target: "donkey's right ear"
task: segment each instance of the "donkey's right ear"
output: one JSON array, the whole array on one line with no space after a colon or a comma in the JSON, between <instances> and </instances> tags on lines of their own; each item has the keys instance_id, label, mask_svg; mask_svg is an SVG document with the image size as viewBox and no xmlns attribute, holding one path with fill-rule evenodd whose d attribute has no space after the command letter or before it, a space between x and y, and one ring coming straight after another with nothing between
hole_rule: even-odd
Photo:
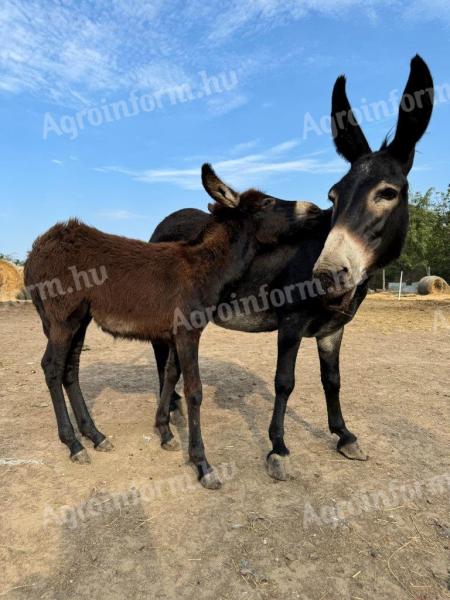
<instances>
[{"instance_id":1,"label":"donkey's right ear","mask_svg":"<svg viewBox=\"0 0 450 600\"><path fill-rule=\"evenodd\" d=\"M335 83L332 94L331 125L334 142L337 152L348 161L352 163L362 156L371 152L369 145L358 123L352 110L346 94L346 80L344 76L339 76Z\"/></svg>"},{"instance_id":2,"label":"donkey's right ear","mask_svg":"<svg viewBox=\"0 0 450 600\"><path fill-rule=\"evenodd\" d=\"M202 182L205 190L215 201L224 206L231 208L235 208L239 205L240 199L240 195L218 178L210 164L206 163L202 165Z\"/></svg>"},{"instance_id":3,"label":"donkey's right ear","mask_svg":"<svg viewBox=\"0 0 450 600\"><path fill-rule=\"evenodd\" d=\"M395 135L393 140L387 147L388 152L401 163L403 171L406 176L411 169L414 159L415 147L427 128L432 114L434 99L434 89L432 77L426 62L417 54L411 61L409 77L400 104L398 121Z\"/></svg>"}]
</instances>

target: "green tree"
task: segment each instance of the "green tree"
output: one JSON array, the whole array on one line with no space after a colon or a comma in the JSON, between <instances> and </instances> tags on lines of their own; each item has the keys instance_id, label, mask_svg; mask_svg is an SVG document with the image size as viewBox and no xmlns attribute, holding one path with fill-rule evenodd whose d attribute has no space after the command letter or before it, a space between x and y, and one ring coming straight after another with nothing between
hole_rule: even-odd
<instances>
[{"instance_id":1,"label":"green tree","mask_svg":"<svg viewBox=\"0 0 450 600\"><path fill-rule=\"evenodd\" d=\"M23 265L24 263L24 262L18 259L15 259L9 255L4 254L0 252L0 260L5 260L17 265Z\"/></svg>"},{"instance_id":2,"label":"green tree","mask_svg":"<svg viewBox=\"0 0 450 600\"><path fill-rule=\"evenodd\" d=\"M432 187L425 194L415 193L410 199L410 221L407 239L401 257L386 269L387 280L398 280L399 271L403 270L406 281L417 281L426 274L429 267L431 274L442 276L448 281L450 280L450 185L445 192L436 192Z\"/></svg>"}]
</instances>

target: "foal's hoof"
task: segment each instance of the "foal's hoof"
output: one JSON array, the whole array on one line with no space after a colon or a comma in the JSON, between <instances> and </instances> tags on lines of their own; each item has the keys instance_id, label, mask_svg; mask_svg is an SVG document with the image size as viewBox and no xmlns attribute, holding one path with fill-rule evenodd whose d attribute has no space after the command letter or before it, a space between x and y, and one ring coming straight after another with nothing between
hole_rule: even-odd
<instances>
[{"instance_id":1,"label":"foal's hoof","mask_svg":"<svg viewBox=\"0 0 450 600\"><path fill-rule=\"evenodd\" d=\"M277 480L285 481L289 479L289 476L287 472L288 460L289 460L287 456L283 456L276 454L270 454L267 459L266 463L268 475Z\"/></svg>"},{"instance_id":2,"label":"foal's hoof","mask_svg":"<svg viewBox=\"0 0 450 600\"><path fill-rule=\"evenodd\" d=\"M185 426L186 422L186 418L185 418L184 414L180 408L176 408L170 412L170 423L177 427L181 427Z\"/></svg>"},{"instance_id":3,"label":"foal's hoof","mask_svg":"<svg viewBox=\"0 0 450 600\"><path fill-rule=\"evenodd\" d=\"M96 446L95 445L95 450L103 452L107 452L111 451L115 448L114 447L111 441L107 438L105 438L105 439Z\"/></svg>"},{"instance_id":4,"label":"foal's hoof","mask_svg":"<svg viewBox=\"0 0 450 600\"><path fill-rule=\"evenodd\" d=\"M180 445L178 441L174 438L171 438L171 439L161 444L161 446L164 450L171 451L176 451L180 449Z\"/></svg>"},{"instance_id":5,"label":"foal's hoof","mask_svg":"<svg viewBox=\"0 0 450 600\"><path fill-rule=\"evenodd\" d=\"M200 479L200 484L201 482L202 486L208 489L213 489L211 490L219 489L222 485L221 481L220 480L216 474L215 471L211 471L207 473Z\"/></svg>"},{"instance_id":6,"label":"foal's hoof","mask_svg":"<svg viewBox=\"0 0 450 600\"><path fill-rule=\"evenodd\" d=\"M86 450L84 448L78 452L70 457L71 461L75 463L82 464L90 464L91 461L89 455Z\"/></svg>"},{"instance_id":7,"label":"foal's hoof","mask_svg":"<svg viewBox=\"0 0 450 600\"><path fill-rule=\"evenodd\" d=\"M351 460L366 461L368 457L361 449L358 442L352 442L345 445L340 446L338 445L337 449L342 455Z\"/></svg>"}]
</instances>

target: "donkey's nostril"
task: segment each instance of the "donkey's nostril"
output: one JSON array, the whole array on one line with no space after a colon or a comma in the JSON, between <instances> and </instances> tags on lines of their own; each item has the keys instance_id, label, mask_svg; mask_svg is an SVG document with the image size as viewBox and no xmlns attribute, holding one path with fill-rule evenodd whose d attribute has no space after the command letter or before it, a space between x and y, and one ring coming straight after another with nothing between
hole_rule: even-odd
<instances>
[{"instance_id":1,"label":"donkey's nostril","mask_svg":"<svg viewBox=\"0 0 450 600\"><path fill-rule=\"evenodd\" d=\"M350 268L347 266L341 266L337 268L315 271L314 275L318 280L325 295L330 298L336 298L341 296L346 293L351 286L350 275Z\"/></svg>"}]
</instances>

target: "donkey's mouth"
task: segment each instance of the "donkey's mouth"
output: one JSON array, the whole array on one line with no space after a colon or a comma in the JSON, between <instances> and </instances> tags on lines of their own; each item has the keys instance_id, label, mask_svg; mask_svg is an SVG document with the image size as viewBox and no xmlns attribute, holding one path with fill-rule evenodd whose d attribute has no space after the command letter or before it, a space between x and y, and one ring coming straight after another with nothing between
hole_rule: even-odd
<instances>
[{"instance_id":1,"label":"donkey's mouth","mask_svg":"<svg viewBox=\"0 0 450 600\"><path fill-rule=\"evenodd\" d=\"M356 287L355 287L338 296L336 296L331 299L325 300L326 304L326 308L331 311L344 312L349 308L350 303L353 298L356 291Z\"/></svg>"}]
</instances>

